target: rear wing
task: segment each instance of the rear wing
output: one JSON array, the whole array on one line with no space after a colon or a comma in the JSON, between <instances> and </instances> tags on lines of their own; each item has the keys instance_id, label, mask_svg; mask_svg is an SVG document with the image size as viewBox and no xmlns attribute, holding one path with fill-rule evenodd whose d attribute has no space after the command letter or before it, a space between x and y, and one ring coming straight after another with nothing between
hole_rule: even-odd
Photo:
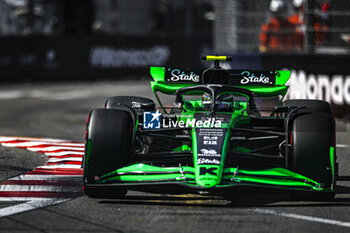
<instances>
[{"instance_id":1,"label":"rear wing","mask_svg":"<svg viewBox=\"0 0 350 233\"><path fill-rule=\"evenodd\" d=\"M248 90L253 91L256 96L267 97L271 97L280 95L284 96L288 90L288 86L284 86L290 77L290 71L282 70L271 71L261 70L235 70L213 69L191 69L193 70L185 69L172 68L158 67L151 67L150 70L151 75L154 80L151 84L153 92L155 93L159 91L165 94L175 94L178 89L183 87L207 84L224 84L248 89Z\"/></svg>"}]
</instances>

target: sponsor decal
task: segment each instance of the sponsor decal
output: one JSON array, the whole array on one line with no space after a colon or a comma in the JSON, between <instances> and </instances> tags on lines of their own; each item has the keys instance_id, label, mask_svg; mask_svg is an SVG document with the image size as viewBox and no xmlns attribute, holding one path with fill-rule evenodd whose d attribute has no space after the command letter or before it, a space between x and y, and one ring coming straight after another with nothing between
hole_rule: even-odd
<instances>
[{"instance_id":1,"label":"sponsor decal","mask_svg":"<svg viewBox=\"0 0 350 233\"><path fill-rule=\"evenodd\" d=\"M131 101L133 102L130 104L132 104L132 108L141 108L141 104L138 102Z\"/></svg>"},{"instance_id":2,"label":"sponsor decal","mask_svg":"<svg viewBox=\"0 0 350 233\"><path fill-rule=\"evenodd\" d=\"M198 158L197 163L198 165L205 164L211 164L220 165L221 161L216 159L204 158Z\"/></svg>"},{"instance_id":3,"label":"sponsor decal","mask_svg":"<svg viewBox=\"0 0 350 233\"><path fill-rule=\"evenodd\" d=\"M197 158L197 163L198 165L203 164L214 164L219 165L221 162L221 154L218 154L216 150L214 149L210 149L202 148L201 150L200 148L200 153L197 154L198 160Z\"/></svg>"},{"instance_id":4,"label":"sponsor decal","mask_svg":"<svg viewBox=\"0 0 350 233\"><path fill-rule=\"evenodd\" d=\"M143 117L144 122L143 125L145 129L151 129L160 128L161 126L161 116L162 114L158 111L154 112L144 112Z\"/></svg>"},{"instance_id":5,"label":"sponsor decal","mask_svg":"<svg viewBox=\"0 0 350 233\"><path fill-rule=\"evenodd\" d=\"M205 140L204 143L204 145L217 145L217 141L211 141Z\"/></svg>"},{"instance_id":6,"label":"sponsor decal","mask_svg":"<svg viewBox=\"0 0 350 233\"><path fill-rule=\"evenodd\" d=\"M231 85L236 85L257 86L272 86L275 84L276 76L274 72L275 71L255 71L243 70L245 71L240 71L240 73L235 73L238 71L230 71L234 73L230 73L231 77L230 82Z\"/></svg>"},{"instance_id":7,"label":"sponsor decal","mask_svg":"<svg viewBox=\"0 0 350 233\"><path fill-rule=\"evenodd\" d=\"M169 82L182 83L199 83L200 81L200 75L195 71L188 71L177 69L167 68L165 76L165 81Z\"/></svg>"},{"instance_id":8,"label":"sponsor decal","mask_svg":"<svg viewBox=\"0 0 350 233\"><path fill-rule=\"evenodd\" d=\"M225 133L227 129L217 128L219 129L213 128L200 128L196 130L197 138L197 145L198 149L197 156L197 164L199 165L203 164L210 165L208 164L215 165L219 165L221 164L222 154L222 150L224 139L226 134Z\"/></svg>"},{"instance_id":9,"label":"sponsor decal","mask_svg":"<svg viewBox=\"0 0 350 233\"><path fill-rule=\"evenodd\" d=\"M212 137L204 136L204 141L203 141L204 143L202 144L207 145L217 145L217 141L218 137Z\"/></svg>"},{"instance_id":10,"label":"sponsor decal","mask_svg":"<svg viewBox=\"0 0 350 233\"><path fill-rule=\"evenodd\" d=\"M250 73L249 71L244 71L241 73L243 76L243 77L240 82L242 84L255 83L272 84L271 80L270 82L270 77L268 77L261 73L261 74L257 76L256 77L254 73Z\"/></svg>"},{"instance_id":11,"label":"sponsor decal","mask_svg":"<svg viewBox=\"0 0 350 233\"><path fill-rule=\"evenodd\" d=\"M119 49L109 46L105 46L93 47L90 52L90 65L95 68L110 68L133 67L147 67L152 65L157 66L162 66L167 62L170 57L171 52L169 47L162 45L141 49Z\"/></svg>"},{"instance_id":12,"label":"sponsor decal","mask_svg":"<svg viewBox=\"0 0 350 233\"><path fill-rule=\"evenodd\" d=\"M297 70L291 70L291 77L287 83L290 87L286 95L286 99L314 99L323 100L332 103L336 105L350 105L350 75L345 76L343 75L332 75L332 76L324 74L308 74L303 70L295 71Z\"/></svg>"},{"instance_id":13,"label":"sponsor decal","mask_svg":"<svg viewBox=\"0 0 350 233\"><path fill-rule=\"evenodd\" d=\"M202 156L213 157L221 157L221 155L217 153L217 151L213 149L206 149L204 148L199 151L202 152L198 154L198 157Z\"/></svg>"},{"instance_id":14,"label":"sponsor decal","mask_svg":"<svg viewBox=\"0 0 350 233\"><path fill-rule=\"evenodd\" d=\"M210 175L215 175L216 177L217 173L217 168L213 167L215 168L212 168L200 167L200 175L205 175L209 174Z\"/></svg>"}]
</instances>

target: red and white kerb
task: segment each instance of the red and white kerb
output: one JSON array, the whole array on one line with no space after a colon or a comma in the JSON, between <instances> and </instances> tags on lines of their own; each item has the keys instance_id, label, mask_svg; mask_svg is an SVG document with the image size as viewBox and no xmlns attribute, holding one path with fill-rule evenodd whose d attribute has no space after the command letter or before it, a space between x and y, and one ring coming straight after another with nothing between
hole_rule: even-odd
<instances>
[{"instance_id":1,"label":"red and white kerb","mask_svg":"<svg viewBox=\"0 0 350 233\"><path fill-rule=\"evenodd\" d=\"M84 150L84 144L66 140L43 138L15 137L4 137L0 136L0 145L10 147L21 148L36 152L45 154L48 158L46 164L37 167L32 171L26 173L0 182L0 201L24 201L24 203L18 204L0 209L0 217L6 216L42 207L59 203L70 199L82 195L82 176L83 172L81 166Z\"/></svg>"}]
</instances>

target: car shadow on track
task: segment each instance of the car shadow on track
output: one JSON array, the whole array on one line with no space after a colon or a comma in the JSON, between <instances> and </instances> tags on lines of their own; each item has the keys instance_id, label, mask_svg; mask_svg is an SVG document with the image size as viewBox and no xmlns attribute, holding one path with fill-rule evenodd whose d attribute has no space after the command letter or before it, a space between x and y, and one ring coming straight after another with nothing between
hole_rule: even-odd
<instances>
[{"instance_id":1,"label":"car shadow on track","mask_svg":"<svg viewBox=\"0 0 350 233\"><path fill-rule=\"evenodd\" d=\"M100 204L148 205L177 206L200 207L254 207L265 207L269 206L278 207L295 207L318 206L350 206L350 198L340 198L336 197L331 201L314 201L310 200L306 201L296 201L292 199L291 195L274 192L263 192L257 193L241 192L237 192L222 197L218 196L185 195L128 195L122 199L117 199L99 200ZM350 193L350 187L338 186L339 193Z\"/></svg>"}]
</instances>

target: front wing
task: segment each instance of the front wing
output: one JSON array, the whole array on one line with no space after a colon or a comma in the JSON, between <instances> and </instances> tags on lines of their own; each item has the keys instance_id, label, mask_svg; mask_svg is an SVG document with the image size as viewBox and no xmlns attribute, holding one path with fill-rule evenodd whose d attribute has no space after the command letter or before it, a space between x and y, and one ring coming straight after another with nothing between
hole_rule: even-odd
<instances>
[{"instance_id":1,"label":"front wing","mask_svg":"<svg viewBox=\"0 0 350 233\"><path fill-rule=\"evenodd\" d=\"M295 173L283 168L274 168L256 171L246 170L242 170L238 168L224 168L221 183L213 187L205 187L198 185L195 181L195 169L189 166L169 167L159 167L141 163L137 163L117 170L109 173L98 178L95 184L88 184L89 187L110 186L121 186L133 189L139 189L136 187L142 187L149 186L151 187L163 185L169 187L174 186L180 186L184 189L195 192L200 191L214 192L217 191L228 191L236 187L254 187L292 191L327 192L332 192L334 188L324 187L319 183L302 175Z\"/></svg>"}]
</instances>

